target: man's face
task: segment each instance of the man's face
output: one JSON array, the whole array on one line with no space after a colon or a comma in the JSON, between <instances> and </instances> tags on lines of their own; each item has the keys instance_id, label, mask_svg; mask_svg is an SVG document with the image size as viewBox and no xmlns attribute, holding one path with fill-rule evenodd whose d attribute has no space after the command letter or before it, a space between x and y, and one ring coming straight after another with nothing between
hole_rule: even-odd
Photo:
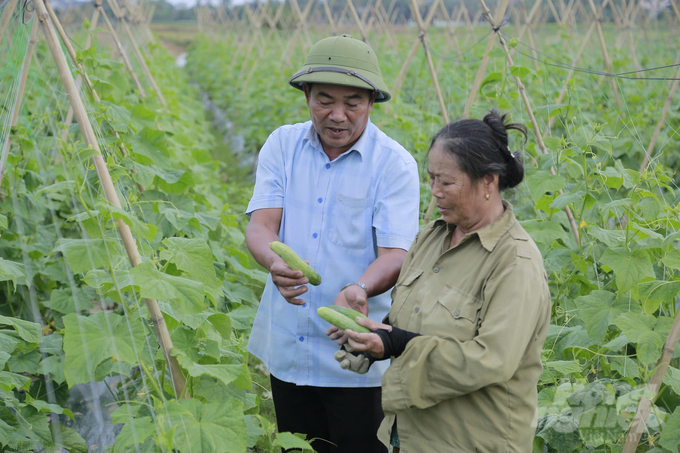
<instances>
[{"instance_id":1,"label":"man's face","mask_svg":"<svg viewBox=\"0 0 680 453\"><path fill-rule=\"evenodd\" d=\"M307 84L304 88L311 119L322 143L324 151L332 153L336 156L348 150L359 138L363 132L368 121L369 115L372 110L374 97L368 90L338 85L322 84L313 84L311 90Z\"/></svg>"}]
</instances>

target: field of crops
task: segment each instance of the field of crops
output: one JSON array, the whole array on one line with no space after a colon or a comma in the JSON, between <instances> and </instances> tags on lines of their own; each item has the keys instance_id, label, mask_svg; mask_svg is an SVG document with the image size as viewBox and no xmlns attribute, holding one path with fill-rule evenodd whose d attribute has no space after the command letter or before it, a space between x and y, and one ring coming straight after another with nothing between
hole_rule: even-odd
<instances>
[{"instance_id":1,"label":"field of crops","mask_svg":"<svg viewBox=\"0 0 680 453\"><path fill-rule=\"evenodd\" d=\"M87 12L88 21L64 21L68 40L47 45L57 35L40 5L10 0L0 14L0 284L0 451L86 451L277 452L283 447L312 451L299 436L276 432L267 371L245 348L267 273L253 261L244 244L245 208L251 194L257 152L275 127L309 119L303 95L286 84L301 65L310 44L330 32L313 13L306 24L296 23L295 8L283 10L281 26L264 27L255 15L266 10L253 6L248 16L223 18L210 8L197 15L201 34L183 31L175 47L188 45L181 68L130 5L111 18L121 44L120 50L101 13ZM523 10L515 3L496 32L483 20L468 28L463 21L431 27L420 37L414 23L362 29L378 55L388 87L401 80L392 102L375 106L370 120L414 154L421 172L421 224L430 214L426 154L431 136L449 120L479 117L495 106L529 128L529 140L512 143L522 154L527 178L507 197L544 256L553 302L551 327L544 347L535 453L621 452L636 414L646 422L631 452L677 452L680 445L680 325L674 325L680 301L680 92L680 12L655 18L631 14L636 1L630 0L628 22L592 21L585 1L573 20L537 20L524 28ZM362 37L356 23L338 21L336 30ZM81 98L84 108L71 115L69 99ZM427 23L428 4L419 11Z\"/></svg>"}]
</instances>

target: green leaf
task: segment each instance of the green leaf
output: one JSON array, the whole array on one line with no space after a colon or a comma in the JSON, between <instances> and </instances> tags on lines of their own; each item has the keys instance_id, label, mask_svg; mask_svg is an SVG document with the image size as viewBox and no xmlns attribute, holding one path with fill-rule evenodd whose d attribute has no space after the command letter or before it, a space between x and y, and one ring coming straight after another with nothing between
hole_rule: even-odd
<instances>
[{"instance_id":1,"label":"green leaf","mask_svg":"<svg viewBox=\"0 0 680 453\"><path fill-rule=\"evenodd\" d=\"M295 434L288 432L284 432L280 433L277 433L275 438L273 444L282 448L283 449L299 449L303 451L314 451L312 447L308 442L304 440L304 435L300 434Z\"/></svg>"},{"instance_id":2,"label":"green leaf","mask_svg":"<svg viewBox=\"0 0 680 453\"><path fill-rule=\"evenodd\" d=\"M510 71L511 75L515 76L521 79L524 79L527 75L532 74L534 74L533 71L525 67L517 66L511 66Z\"/></svg>"},{"instance_id":3,"label":"green leaf","mask_svg":"<svg viewBox=\"0 0 680 453\"><path fill-rule=\"evenodd\" d=\"M664 376L663 383L671 387L673 391L676 395L680 395L680 369L669 366L665 375Z\"/></svg>"},{"instance_id":4,"label":"green leaf","mask_svg":"<svg viewBox=\"0 0 680 453\"><path fill-rule=\"evenodd\" d=\"M552 175L547 171L538 171L526 179L532 196L536 200L542 197L546 192L554 192L564 188L565 178L558 175Z\"/></svg>"},{"instance_id":5,"label":"green leaf","mask_svg":"<svg viewBox=\"0 0 680 453\"><path fill-rule=\"evenodd\" d=\"M156 434L157 430L156 425L149 415L144 417L135 418L130 421L126 420L123 422L125 423L120 433L116 436L113 448L113 453L121 452L125 452L127 447L135 445L140 445L150 436Z\"/></svg>"},{"instance_id":6,"label":"green leaf","mask_svg":"<svg viewBox=\"0 0 680 453\"><path fill-rule=\"evenodd\" d=\"M671 249L665 256L661 261L667 266L671 268L676 270L680 270L680 250L676 249Z\"/></svg>"},{"instance_id":7,"label":"green leaf","mask_svg":"<svg viewBox=\"0 0 680 453\"><path fill-rule=\"evenodd\" d=\"M7 229L8 225L8 220L6 216L2 214L0 214L0 229Z\"/></svg>"},{"instance_id":8,"label":"green leaf","mask_svg":"<svg viewBox=\"0 0 680 453\"><path fill-rule=\"evenodd\" d=\"M600 258L601 262L613 270L616 277L616 283L620 292L625 292L632 288L644 278L655 278L655 273L649 255L646 251L640 250L631 251L624 247L617 248L608 248Z\"/></svg>"},{"instance_id":9,"label":"green leaf","mask_svg":"<svg viewBox=\"0 0 680 453\"><path fill-rule=\"evenodd\" d=\"M16 331L20 338L29 343L38 343L42 335L42 332L39 324L15 318L7 317L0 315L0 325L5 325L13 327Z\"/></svg>"},{"instance_id":10,"label":"green leaf","mask_svg":"<svg viewBox=\"0 0 680 453\"><path fill-rule=\"evenodd\" d=\"M480 85L479 92L481 94L486 94L487 88L491 86L495 85L503 79L503 74L499 72L492 72L484 79Z\"/></svg>"},{"instance_id":11,"label":"green leaf","mask_svg":"<svg viewBox=\"0 0 680 453\"><path fill-rule=\"evenodd\" d=\"M167 249L160 252L160 258L171 262L177 266L177 268L185 272L192 278L210 287L218 287L222 284L217 278L213 264L213 255L207 243L202 238L184 238L173 237L162 240Z\"/></svg>"},{"instance_id":12,"label":"green leaf","mask_svg":"<svg viewBox=\"0 0 680 453\"><path fill-rule=\"evenodd\" d=\"M675 452L679 451L680 447L680 408L676 408L672 415L668 419L664 425L658 442L661 446L670 451Z\"/></svg>"},{"instance_id":13,"label":"green leaf","mask_svg":"<svg viewBox=\"0 0 680 453\"><path fill-rule=\"evenodd\" d=\"M615 324L619 327L631 343L636 343L636 347L638 358L641 363L649 365L654 363L661 357L661 349L665 342L667 333L670 327L664 317L658 318L651 315L647 315L636 313L624 313L615 320ZM670 318L665 318L671 322Z\"/></svg>"},{"instance_id":14,"label":"green leaf","mask_svg":"<svg viewBox=\"0 0 680 453\"><path fill-rule=\"evenodd\" d=\"M648 314L652 314L657 311L663 301L667 301L672 302L677 294L680 292L680 281L663 281L653 280L655 281L644 282L640 283L637 288L639 300L641 300L644 311Z\"/></svg>"},{"instance_id":15,"label":"green leaf","mask_svg":"<svg viewBox=\"0 0 680 453\"><path fill-rule=\"evenodd\" d=\"M176 356L179 363L192 377L208 376L215 378L227 385L236 380L242 374L242 364L214 364L202 365L195 362L185 355L173 348L172 354Z\"/></svg>"},{"instance_id":16,"label":"green leaf","mask_svg":"<svg viewBox=\"0 0 680 453\"><path fill-rule=\"evenodd\" d=\"M578 316L584 322L589 335L593 339L599 343L603 342L607 334L609 325L613 324L615 319L623 313L629 311L629 307L628 300L624 298L616 298L615 294L610 291L592 291L589 295L579 297L574 300L575 304L578 309Z\"/></svg>"},{"instance_id":17,"label":"green leaf","mask_svg":"<svg viewBox=\"0 0 680 453\"><path fill-rule=\"evenodd\" d=\"M574 373L581 373L581 365L576 361L550 361L546 362L546 366L551 369L555 371L564 375L568 375Z\"/></svg>"},{"instance_id":18,"label":"green leaf","mask_svg":"<svg viewBox=\"0 0 680 453\"><path fill-rule=\"evenodd\" d=\"M11 357L7 364L11 372L16 373L24 373L32 375L37 374L39 367L39 363L41 359L41 354L37 349L29 352L16 354Z\"/></svg>"},{"instance_id":19,"label":"green leaf","mask_svg":"<svg viewBox=\"0 0 680 453\"><path fill-rule=\"evenodd\" d=\"M146 363L150 362L144 329L140 322L112 313L100 312L90 316L81 316L74 314L69 314L63 317L64 326L65 376L70 387L76 384L88 382L95 379L95 371L98 365L107 359L111 358L137 366L140 356Z\"/></svg>"},{"instance_id":20,"label":"green leaf","mask_svg":"<svg viewBox=\"0 0 680 453\"><path fill-rule=\"evenodd\" d=\"M156 269L152 262L144 262L133 268L130 272L134 279L135 283L140 289L141 296L145 298L169 301L177 311L190 314L197 314L202 312L205 307L204 299L205 299L203 284L185 278L168 275Z\"/></svg>"},{"instance_id":21,"label":"green leaf","mask_svg":"<svg viewBox=\"0 0 680 453\"><path fill-rule=\"evenodd\" d=\"M167 406L173 426L182 426L182 429L176 429L174 434L175 448L182 452L203 453L245 453L246 447L247 429L242 404L234 400L228 400L224 402L213 402L205 404L195 399L181 400L181 409L176 407L177 403L168 402ZM156 416L164 423L168 416L162 411L158 411Z\"/></svg>"},{"instance_id":22,"label":"green leaf","mask_svg":"<svg viewBox=\"0 0 680 453\"><path fill-rule=\"evenodd\" d=\"M91 309L92 305L89 297L82 289L75 287L76 291L73 295L70 289L65 289L67 288L52 291L50 295L50 308L55 311L64 314L79 312L85 310Z\"/></svg>"},{"instance_id":23,"label":"green leaf","mask_svg":"<svg viewBox=\"0 0 680 453\"><path fill-rule=\"evenodd\" d=\"M63 238L58 240L54 252L61 252L74 273L84 273L93 269L107 267L120 256L117 252L118 247L115 242L111 240L95 239L65 239Z\"/></svg>"},{"instance_id":24,"label":"green leaf","mask_svg":"<svg viewBox=\"0 0 680 453\"><path fill-rule=\"evenodd\" d=\"M129 226L134 236L137 237L144 238L150 241L156 236L157 228L156 226L144 223L129 213L122 209L108 203L100 202L98 205L109 210L113 219L122 221Z\"/></svg>"},{"instance_id":25,"label":"green leaf","mask_svg":"<svg viewBox=\"0 0 680 453\"><path fill-rule=\"evenodd\" d=\"M564 193L555 198L550 205L551 208L556 209L562 209L569 204L574 205L578 205L578 209L586 194L586 191L578 191L573 193Z\"/></svg>"},{"instance_id":26,"label":"green leaf","mask_svg":"<svg viewBox=\"0 0 680 453\"><path fill-rule=\"evenodd\" d=\"M564 242L567 243L569 239L569 235L559 223L547 220L535 219L537 220L528 220L520 222L522 226L530 235L535 242L550 245L555 241L560 239Z\"/></svg>"},{"instance_id":27,"label":"green leaf","mask_svg":"<svg viewBox=\"0 0 680 453\"><path fill-rule=\"evenodd\" d=\"M625 242L626 233L622 230L610 230L604 229L594 225L588 225L588 231L590 234L601 242L605 243L609 247L617 247L622 246Z\"/></svg>"},{"instance_id":28,"label":"green leaf","mask_svg":"<svg viewBox=\"0 0 680 453\"><path fill-rule=\"evenodd\" d=\"M26 285L26 279L25 275L24 264L18 263L0 258L0 281L12 281L15 287L17 284Z\"/></svg>"}]
</instances>

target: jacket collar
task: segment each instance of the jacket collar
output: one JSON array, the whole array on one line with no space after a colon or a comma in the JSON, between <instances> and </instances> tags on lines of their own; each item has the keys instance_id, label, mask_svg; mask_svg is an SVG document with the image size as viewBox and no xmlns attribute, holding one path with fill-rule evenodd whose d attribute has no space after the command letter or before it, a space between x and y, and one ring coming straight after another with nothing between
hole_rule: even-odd
<instances>
[{"instance_id":1,"label":"jacket collar","mask_svg":"<svg viewBox=\"0 0 680 453\"><path fill-rule=\"evenodd\" d=\"M515 218L512 205L509 202L502 200L503 205L505 209L503 214L497 220L486 226L468 235L469 236L474 235L478 236L482 245L487 251L492 252L500 239L511 228L515 221ZM446 225L447 231L451 232L455 229L455 225L446 224L446 223L441 217L434 222Z\"/></svg>"}]
</instances>

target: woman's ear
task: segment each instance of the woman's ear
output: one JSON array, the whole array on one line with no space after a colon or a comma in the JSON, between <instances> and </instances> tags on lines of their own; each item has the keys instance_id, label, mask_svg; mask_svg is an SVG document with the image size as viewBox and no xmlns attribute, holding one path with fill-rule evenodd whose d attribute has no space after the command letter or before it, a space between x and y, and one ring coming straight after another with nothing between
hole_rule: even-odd
<instances>
[{"instance_id":1,"label":"woman's ear","mask_svg":"<svg viewBox=\"0 0 680 453\"><path fill-rule=\"evenodd\" d=\"M499 174L488 174L483 177L483 180L486 194L493 194L499 187Z\"/></svg>"}]
</instances>

